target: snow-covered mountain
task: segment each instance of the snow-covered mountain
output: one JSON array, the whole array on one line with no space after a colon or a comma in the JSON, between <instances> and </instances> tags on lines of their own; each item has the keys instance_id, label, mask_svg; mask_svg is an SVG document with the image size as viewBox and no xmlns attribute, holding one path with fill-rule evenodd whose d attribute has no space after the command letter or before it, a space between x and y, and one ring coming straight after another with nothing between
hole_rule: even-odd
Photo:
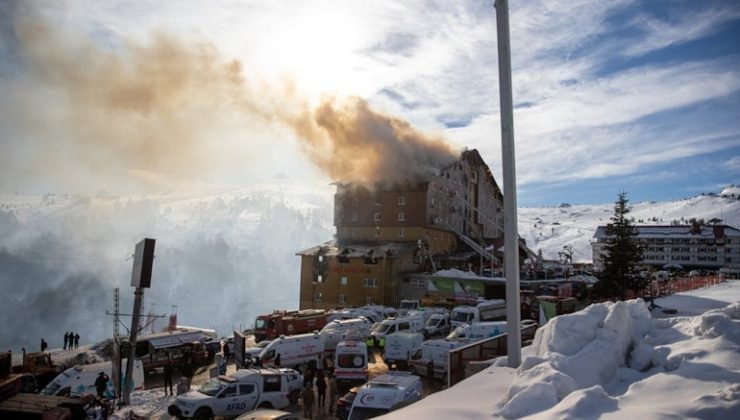
<instances>
[{"instance_id":1,"label":"snow-covered mountain","mask_svg":"<svg viewBox=\"0 0 740 420\"><path fill-rule=\"evenodd\" d=\"M231 334L231 329L249 326L257 315L278 308L296 308L298 304L300 261L295 252L330 239L333 234L333 186L325 182L276 178L236 188L212 188L205 191L176 191L159 195L115 197L102 193L94 197L48 194L41 196L0 195L0 313L9 321L0 328L0 347L35 349L42 336L54 347L60 346L64 331L79 331L83 342L99 341L112 335L112 318L103 315L113 307L113 287L121 287L122 312L131 307L130 277L134 244L145 237L157 238L153 285L145 294L145 309L158 314L171 313L175 304L181 324L216 328L221 335ZM519 208L520 232L533 250L542 249L544 256L554 259L565 244L572 244L577 262L591 259L590 241L597 225L608 222L614 204ZM719 218L729 225L740 226L740 204L738 187L731 187L719 194L663 203L635 203L632 215L638 220L657 219L659 224L689 218Z\"/></svg>"},{"instance_id":2,"label":"snow-covered mountain","mask_svg":"<svg viewBox=\"0 0 740 420\"><path fill-rule=\"evenodd\" d=\"M587 205L570 205L563 202L560 206L546 207L519 208L518 212L519 232L533 251L541 249L545 258L556 259L565 245L572 245L574 253L574 261L592 261L591 240L597 226L607 224L613 213L614 203ZM722 223L740 228L740 187L730 186L718 194L712 194L666 202L647 202L629 203L632 209L630 215L637 224L669 224L673 221L685 222L692 218L708 220L715 218L721 219Z\"/></svg>"}]
</instances>

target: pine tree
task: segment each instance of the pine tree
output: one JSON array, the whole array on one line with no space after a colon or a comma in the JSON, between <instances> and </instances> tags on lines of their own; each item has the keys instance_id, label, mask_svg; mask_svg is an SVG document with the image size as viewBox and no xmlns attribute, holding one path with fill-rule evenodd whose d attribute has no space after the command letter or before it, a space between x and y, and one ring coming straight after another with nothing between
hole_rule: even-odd
<instances>
[{"instance_id":1,"label":"pine tree","mask_svg":"<svg viewBox=\"0 0 740 420\"><path fill-rule=\"evenodd\" d=\"M608 242L602 255L604 267L599 276L600 280L595 291L601 296L611 298L616 297L624 299L628 290L639 290L643 285L643 281L636 270L636 266L642 259L642 247L636 239L637 231L627 216L631 209L627 206L628 200L625 192L620 192L614 207L614 213L606 227L606 233L608 237Z\"/></svg>"}]
</instances>

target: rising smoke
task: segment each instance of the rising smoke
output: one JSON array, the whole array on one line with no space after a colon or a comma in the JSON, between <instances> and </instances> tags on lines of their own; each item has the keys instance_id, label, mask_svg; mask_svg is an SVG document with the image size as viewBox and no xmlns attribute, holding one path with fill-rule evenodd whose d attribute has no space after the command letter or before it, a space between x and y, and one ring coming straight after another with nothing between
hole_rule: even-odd
<instances>
[{"instance_id":1,"label":"rising smoke","mask_svg":"<svg viewBox=\"0 0 740 420\"><path fill-rule=\"evenodd\" d=\"M290 86L270 86L249 78L249 68L238 61L224 59L213 45L156 33L145 42L116 38L103 41L51 23L30 6L20 2L3 10L0 46L12 63L0 64L0 191L13 191L30 185L86 192L126 190L139 192L166 191L181 182L194 182L225 171L239 175L251 166L279 168L286 162L269 162L279 148L292 144L288 139L277 143L272 140L291 132L307 158L334 180L365 184L417 180L456 160L456 151L441 139L427 136L401 119L378 112L362 99L325 97L314 107ZM0 345L34 347L42 335L54 345L66 330L80 330L84 341L109 337L112 321L103 315L110 308L112 287L127 287L132 246L144 236L157 237L156 283L148 298L163 305L157 312L169 312L168 304L178 304L182 322L219 328L221 334L240 324L248 324L256 314L279 307L297 307L299 260L293 253L331 238L331 202L323 197L307 197L311 210L292 206L273 196L250 195L211 200L196 200L178 213L169 204L140 199L72 197L62 206L41 199L21 201L30 208L0 207L0 310L8 321L0 330ZM245 227L245 215L252 217Z\"/></svg>"},{"instance_id":2,"label":"rising smoke","mask_svg":"<svg viewBox=\"0 0 740 420\"><path fill-rule=\"evenodd\" d=\"M423 178L455 160L457 152L442 139L427 136L402 119L379 113L362 99L325 97L314 108L287 83L283 86L270 86L247 77L248 71L239 61L224 59L213 45L203 42L189 42L156 32L146 44L126 39L116 39L105 44L76 32L50 25L38 12L25 9L14 14L13 39L5 41L15 46L22 74L3 82L8 93L0 103L11 137L24 144L20 149L28 158L21 169L12 153L3 154L0 163L7 175L24 173L53 179L59 171L65 171L70 180L85 183L90 173L114 184L117 179L135 178L144 183L165 184L167 180L196 179L217 171L238 171L264 160L264 152L275 147L274 143L257 139L276 125L288 127L297 137L299 147L312 162L334 180L371 184L377 181L392 182ZM272 139L285 133L272 130Z\"/></svg>"}]
</instances>

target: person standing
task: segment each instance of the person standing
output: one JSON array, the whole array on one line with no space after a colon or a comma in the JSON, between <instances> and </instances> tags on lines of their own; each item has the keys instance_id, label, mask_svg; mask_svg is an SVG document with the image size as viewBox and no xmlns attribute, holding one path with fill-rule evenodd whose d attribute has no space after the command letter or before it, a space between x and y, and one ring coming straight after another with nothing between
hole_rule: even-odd
<instances>
[{"instance_id":1,"label":"person standing","mask_svg":"<svg viewBox=\"0 0 740 420\"><path fill-rule=\"evenodd\" d=\"M78 333L75 333L74 338L74 347L76 350L79 346L79 342L80 336Z\"/></svg>"},{"instance_id":2,"label":"person standing","mask_svg":"<svg viewBox=\"0 0 740 420\"><path fill-rule=\"evenodd\" d=\"M338 392L336 378L336 376L330 373L329 388L329 413L332 414L334 413L334 405L335 407Z\"/></svg>"},{"instance_id":3,"label":"person standing","mask_svg":"<svg viewBox=\"0 0 740 420\"><path fill-rule=\"evenodd\" d=\"M109 380L109 377L105 374L106 373L101 371L95 381L95 385L97 393L97 398L102 398L104 395L105 390L107 389L107 385Z\"/></svg>"},{"instance_id":4,"label":"person standing","mask_svg":"<svg viewBox=\"0 0 740 420\"><path fill-rule=\"evenodd\" d=\"M324 409L325 405L325 401L326 391L327 386L323 370L317 370L316 379L316 385L317 389L318 397L317 405L320 412Z\"/></svg>"},{"instance_id":5,"label":"person standing","mask_svg":"<svg viewBox=\"0 0 740 420\"><path fill-rule=\"evenodd\" d=\"M64 337L64 341L63 350L65 350L67 349L67 345L69 341L69 337L70 333L69 332L65 332Z\"/></svg>"},{"instance_id":6,"label":"person standing","mask_svg":"<svg viewBox=\"0 0 740 420\"><path fill-rule=\"evenodd\" d=\"M312 419L313 409L314 395L312 386L306 385L301 392L300 396L302 400L303 410L303 416L308 419Z\"/></svg>"},{"instance_id":7,"label":"person standing","mask_svg":"<svg viewBox=\"0 0 740 420\"><path fill-rule=\"evenodd\" d=\"M173 372L172 362L168 361L164 367L163 373L164 383L165 395L168 395L168 387L169 389L169 395L174 395L173 392L172 378Z\"/></svg>"},{"instance_id":8,"label":"person standing","mask_svg":"<svg viewBox=\"0 0 740 420\"><path fill-rule=\"evenodd\" d=\"M48 349L48 344L42 337L40 347L42 352L46 351L47 347Z\"/></svg>"}]
</instances>

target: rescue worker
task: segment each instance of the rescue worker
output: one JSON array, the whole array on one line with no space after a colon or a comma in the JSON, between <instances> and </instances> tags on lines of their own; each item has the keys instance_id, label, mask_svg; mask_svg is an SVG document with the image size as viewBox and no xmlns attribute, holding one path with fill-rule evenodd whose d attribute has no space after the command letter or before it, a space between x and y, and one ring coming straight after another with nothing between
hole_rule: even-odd
<instances>
[{"instance_id":1,"label":"rescue worker","mask_svg":"<svg viewBox=\"0 0 740 420\"><path fill-rule=\"evenodd\" d=\"M301 392L300 395L302 401L303 409L303 417L310 419L312 418L313 411L314 395L312 386L306 385Z\"/></svg>"},{"instance_id":2,"label":"rescue worker","mask_svg":"<svg viewBox=\"0 0 740 420\"><path fill-rule=\"evenodd\" d=\"M65 332L64 337L64 341L63 350L65 350L67 349L67 345L69 341L69 337L70 333L69 332Z\"/></svg>"},{"instance_id":3,"label":"rescue worker","mask_svg":"<svg viewBox=\"0 0 740 420\"><path fill-rule=\"evenodd\" d=\"M76 350L79 346L79 342L80 336L78 333L75 333L74 338L74 347Z\"/></svg>"},{"instance_id":4,"label":"rescue worker","mask_svg":"<svg viewBox=\"0 0 740 420\"><path fill-rule=\"evenodd\" d=\"M48 344L42 337L40 347L42 352L46 351L47 347L48 349Z\"/></svg>"},{"instance_id":5,"label":"rescue worker","mask_svg":"<svg viewBox=\"0 0 740 420\"><path fill-rule=\"evenodd\" d=\"M103 398L105 392L107 388L107 384L110 378L104 373L106 372L101 371L95 381L95 385L97 393L97 398Z\"/></svg>"}]
</instances>

